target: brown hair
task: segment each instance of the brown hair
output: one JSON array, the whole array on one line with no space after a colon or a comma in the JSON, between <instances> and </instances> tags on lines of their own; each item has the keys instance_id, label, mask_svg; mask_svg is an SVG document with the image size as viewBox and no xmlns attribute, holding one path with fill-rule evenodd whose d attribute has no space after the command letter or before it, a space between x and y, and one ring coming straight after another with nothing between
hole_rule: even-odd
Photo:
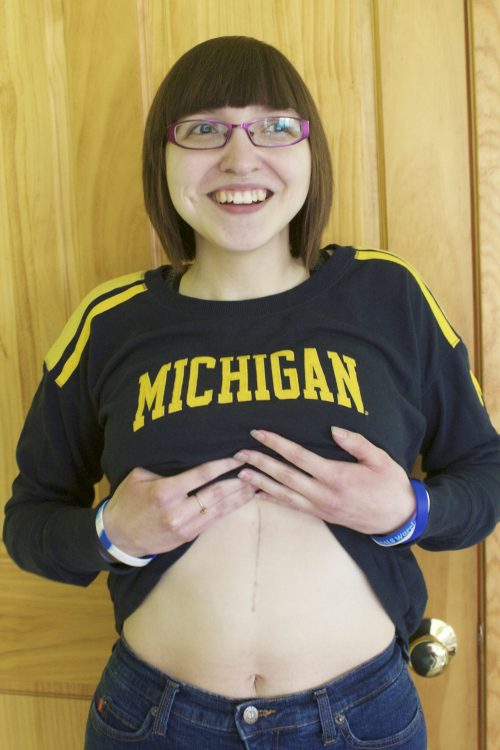
<instances>
[{"instance_id":1,"label":"brown hair","mask_svg":"<svg viewBox=\"0 0 500 750\"><path fill-rule=\"evenodd\" d=\"M295 257L301 257L308 268L315 266L321 235L330 214L333 192L333 180L331 159L326 138L316 106L307 87L296 70L283 54L270 45L253 38L241 36L229 36L211 39L192 48L177 61L162 82L153 100L146 124L143 148L143 184L146 210L174 269L179 271L185 261L193 260L195 253L195 241L193 229L179 216L171 201L166 176L165 152L167 141L167 125L193 113L227 106L240 107L259 105L277 109L293 108L304 118L310 120L311 179L309 191L305 203L290 223L291 254Z\"/></svg>"}]
</instances>

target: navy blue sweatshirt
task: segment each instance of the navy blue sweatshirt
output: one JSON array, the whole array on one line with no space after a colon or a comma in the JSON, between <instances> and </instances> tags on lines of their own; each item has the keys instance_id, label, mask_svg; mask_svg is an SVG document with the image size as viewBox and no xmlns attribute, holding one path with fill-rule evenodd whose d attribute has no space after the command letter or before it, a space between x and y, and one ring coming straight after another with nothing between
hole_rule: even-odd
<instances>
[{"instance_id":1,"label":"navy blue sweatshirt","mask_svg":"<svg viewBox=\"0 0 500 750\"><path fill-rule=\"evenodd\" d=\"M322 261L310 278L291 290L257 299L229 302L200 300L178 294L168 266L115 279L94 289L77 309L45 359L43 376L20 438L17 455L19 470L6 511L3 541L19 567L58 581L87 586L101 571L107 571L118 631L170 566L186 552L192 542L159 556L143 569L105 561L95 530L94 485L105 473L112 492L134 467L140 466L167 477L212 459L233 455L239 449L256 447L249 433L252 428L269 429L329 459L354 460L330 439L332 424L358 432L383 449L410 474L420 453L431 503L429 521L419 545L428 550L460 549L485 539L500 518L500 440L489 419L479 387L470 370L466 349L419 275L401 259L391 253L331 245L321 253ZM382 549L370 537L341 526L327 525L365 574L405 642L421 621L426 602L426 586L410 545Z\"/></svg>"}]
</instances>

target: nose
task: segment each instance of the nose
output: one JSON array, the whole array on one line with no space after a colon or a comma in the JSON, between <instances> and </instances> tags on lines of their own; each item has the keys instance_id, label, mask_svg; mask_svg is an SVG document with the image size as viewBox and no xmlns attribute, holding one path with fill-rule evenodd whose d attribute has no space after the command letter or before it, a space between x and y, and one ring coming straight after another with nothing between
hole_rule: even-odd
<instances>
[{"instance_id":1,"label":"nose","mask_svg":"<svg viewBox=\"0 0 500 750\"><path fill-rule=\"evenodd\" d=\"M221 151L220 171L241 174L248 173L258 168L260 161L259 149L252 142L243 128L234 128L229 141Z\"/></svg>"}]
</instances>

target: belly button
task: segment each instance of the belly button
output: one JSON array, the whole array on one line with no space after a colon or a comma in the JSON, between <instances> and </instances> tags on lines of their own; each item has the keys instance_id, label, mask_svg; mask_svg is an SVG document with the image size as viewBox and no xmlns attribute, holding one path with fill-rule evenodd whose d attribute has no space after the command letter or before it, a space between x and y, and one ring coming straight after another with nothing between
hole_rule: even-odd
<instances>
[{"instance_id":1,"label":"belly button","mask_svg":"<svg viewBox=\"0 0 500 750\"><path fill-rule=\"evenodd\" d=\"M263 680L262 676L258 674L254 674L252 677L254 689L257 690L257 686L259 682Z\"/></svg>"}]
</instances>

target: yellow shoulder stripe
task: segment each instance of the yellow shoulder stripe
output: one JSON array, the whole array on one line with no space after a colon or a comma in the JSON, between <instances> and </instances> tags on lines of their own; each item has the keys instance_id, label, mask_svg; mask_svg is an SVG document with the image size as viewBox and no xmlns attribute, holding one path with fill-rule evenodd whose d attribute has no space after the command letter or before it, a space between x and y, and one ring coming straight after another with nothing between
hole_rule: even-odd
<instances>
[{"instance_id":1,"label":"yellow shoulder stripe","mask_svg":"<svg viewBox=\"0 0 500 750\"><path fill-rule=\"evenodd\" d=\"M89 312L72 353L66 361L64 366L59 375L56 379L56 383L61 387L65 384L77 367L83 351L90 335L91 323L94 317L130 299L140 293L147 290L145 284L141 284L132 287L99 303Z\"/></svg>"},{"instance_id":2,"label":"yellow shoulder stripe","mask_svg":"<svg viewBox=\"0 0 500 750\"><path fill-rule=\"evenodd\" d=\"M484 399L481 387L479 382L475 376L472 370L470 370L470 375L475 389L477 394L480 401L483 406L485 405Z\"/></svg>"},{"instance_id":3,"label":"yellow shoulder stripe","mask_svg":"<svg viewBox=\"0 0 500 750\"><path fill-rule=\"evenodd\" d=\"M411 273L421 290L443 334L450 345L454 348L460 342L460 338L453 329L434 297L417 271L408 263L398 256L386 251L378 250L361 249L356 248L356 252L355 257L360 260L369 260L374 259L387 261L395 263L404 267Z\"/></svg>"},{"instance_id":4,"label":"yellow shoulder stripe","mask_svg":"<svg viewBox=\"0 0 500 750\"><path fill-rule=\"evenodd\" d=\"M111 280L100 285L90 292L83 300L70 317L59 337L49 351L45 359L46 368L50 371L57 365L66 349L75 336L81 322L92 303L101 296L119 288L142 281L144 277L144 272L137 272ZM145 284L136 284L122 292L107 298L90 310L70 359L74 356L77 349L81 353L89 336L91 320L98 314L118 305L137 294L146 290Z\"/></svg>"}]
</instances>

